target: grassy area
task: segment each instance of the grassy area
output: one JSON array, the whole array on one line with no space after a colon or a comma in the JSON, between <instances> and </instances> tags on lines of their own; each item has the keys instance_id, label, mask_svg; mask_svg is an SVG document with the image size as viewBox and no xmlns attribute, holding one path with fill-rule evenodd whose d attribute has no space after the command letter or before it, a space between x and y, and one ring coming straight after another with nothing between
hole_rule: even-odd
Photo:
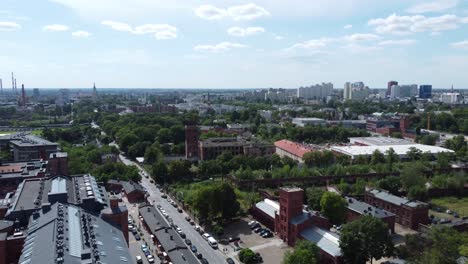
<instances>
[{"instance_id":1,"label":"grassy area","mask_svg":"<svg viewBox=\"0 0 468 264\"><path fill-rule=\"evenodd\" d=\"M27 132L30 132L34 135L40 136L42 135L42 131L40 128L39 130L35 130L29 131ZM19 132L20 131L0 131L0 134L11 134Z\"/></svg>"},{"instance_id":2,"label":"grassy area","mask_svg":"<svg viewBox=\"0 0 468 264\"><path fill-rule=\"evenodd\" d=\"M433 205L456 212L461 216L468 216L468 197L459 198L455 197L445 197L441 198L435 198L430 201Z\"/></svg>"}]
</instances>

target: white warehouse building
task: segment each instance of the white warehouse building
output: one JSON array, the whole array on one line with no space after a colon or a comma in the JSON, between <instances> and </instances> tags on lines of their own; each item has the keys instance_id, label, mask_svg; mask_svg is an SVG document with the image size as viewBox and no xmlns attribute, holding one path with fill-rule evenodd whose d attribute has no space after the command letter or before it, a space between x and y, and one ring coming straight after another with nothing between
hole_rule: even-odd
<instances>
[{"instance_id":1,"label":"white warehouse building","mask_svg":"<svg viewBox=\"0 0 468 264\"><path fill-rule=\"evenodd\" d=\"M377 150L378 150L385 155L388 150L392 148L399 157L403 159L407 157L407 153L413 148L419 149L422 153L429 153L435 156L442 152L449 153L454 153L454 151L452 150L440 147L420 144L404 144L402 145L382 145L360 146L336 146L331 148L332 151L336 153L346 155L354 159L360 156L370 156Z\"/></svg>"}]
</instances>

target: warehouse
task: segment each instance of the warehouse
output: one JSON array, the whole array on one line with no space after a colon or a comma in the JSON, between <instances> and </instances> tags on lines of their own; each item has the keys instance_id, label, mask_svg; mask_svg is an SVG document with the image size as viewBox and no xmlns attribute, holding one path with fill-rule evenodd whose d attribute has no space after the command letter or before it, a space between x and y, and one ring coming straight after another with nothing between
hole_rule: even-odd
<instances>
[{"instance_id":1,"label":"warehouse","mask_svg":"<svg viewBox=\"0 0 468 264\"><path fill-rule=\"evenodd\" d=\"M414 149L421 151L423 153L429 153L436 157L441 152L450 153L455 153L452 150L440 147L418 144L407 144L403 145L385 145L363 146L335 146L330 149L337 154L347 155L353 159L357 158L359 156L370 156L377 150L384 154L392 148L397 156L398 155L402 160L406 158L408 152Z\"/></svg>"}]
</instances>

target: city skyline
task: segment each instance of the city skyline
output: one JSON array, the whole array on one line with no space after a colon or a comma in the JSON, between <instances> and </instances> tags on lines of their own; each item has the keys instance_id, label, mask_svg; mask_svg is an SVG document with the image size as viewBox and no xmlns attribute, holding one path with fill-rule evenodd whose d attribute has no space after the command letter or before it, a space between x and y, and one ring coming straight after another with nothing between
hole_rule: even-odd
<instances>
[{"instance_id":1,"label":"city skyline","mask_svg":"<svg viewBox=\"0 0 468 264\"><path fill-rule=\"evenodd\" d=\"M468 88L468 79L464 73L468 67L468 1L447 0L443 1L394 1L383 3L368 0L352 1L313 1L295 0L284 3L263 0L255 1L218 1L206 2L194 1L106 0L101 1L83 0L18 1L6 0L0 9L0 73L4 89L10 88L11 71L15 71L19 87L22 82L27 87L50 88L76 88L91 87L94 80L99 87L128 88L255 88L276 87L295 88L323 82L332 82L335 88L342 88L345 82L362 81L371 88L385 88L388 81L397 80L401 84L431 84L435 88Z\"/></svg>"}]
</instances>

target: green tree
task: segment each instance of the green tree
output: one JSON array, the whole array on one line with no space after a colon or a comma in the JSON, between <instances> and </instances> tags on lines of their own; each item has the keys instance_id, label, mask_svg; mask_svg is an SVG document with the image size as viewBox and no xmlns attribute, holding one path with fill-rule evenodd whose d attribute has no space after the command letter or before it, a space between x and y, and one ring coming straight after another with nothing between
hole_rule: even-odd
<instances>
[{"instance_id":1,"label":"green tree","mask_svg":"<svg viewBox=\"0 0 468 264\"><path fill-rule=\"evenodd\" d=\"M222 215L223 219L230 219L237 215L240 209L240 204L237 200L237 197L235 192L231 185L225 182L218 187L218 191L221 195L222 203Z\"/></svg>"},{"instance_id":2,"label":"green tree","mask_svg":"<svg viewBox=\"0 0 468 264\"><path fill-rule=\"evenodd\" d=\"M401 173L401 180L403 187L406 191L409 191L411 187L424 187L427 180L424 174L425 169L424 165L420 162L414 162L412 163L408 163L404 165L402 170Z\"/></svg>"},{"instance_id":3,"label":"green tree","mask_svg":"<svg viewBox=\"0 0 468 264\"><path fill-rule=\"evenodd\" d=\"M321 211L324 215L330 219L331 223L339 225L339 224L343 223L345 216L345 212L347 204L346 200L339 195L331 192L325 192L321 198L320 203Z\"/></svg>"},{"instance_id":4,"label":"green tree","mask_svg":"<svg viewBox=\"0 0 468 264\"><path fill-rule=\"evenodd\" d=\"M385 158L384 154L377 149L376 149L373 153L371 157L371 163L375 165L376 164L385 162Z\"/></svg>"},{"instance_id":5,"label":"green tree","mask_svg":"<svg viewBox=\"0 0 468 264\"><path fill-rule=\"evenodd\" d=\"M186 161L176 160L169 162L168 169L168 173L170 182L175 182L184 179L188 178L190 175L190 163Z\"/></svg>"},{"instance_id":6,"label":"green tree","mask_svg":"<svg viewBox=\"0 0 468 264\"><path fill-rule=\"evenodd\" d=\"M379 181L378 184L379 188L384 189L388 191L393 194L397 194L402 186L401 182L400 177L396 176L389 176Z\"/></svg>"},{"instance_id":7,"label":"green tree","mask_svg":"<svg viewBox=\"0 0 468 264\"><path fill-rule=\"evenodd\" d=\"M318 263L319 249L315 244L306 240L297 241L293 251L287 251L283 259L282 264L314 264Z\"/></svg>"},{"instance_id":8,"label":"green tree","mask_svg":"<svg viewBox=\"0 0 468 264\"><path fill-rule=\"evenodd\" d=\"M312 187L306 189L307 202L309 207L310 208L316 211L320 211L321 209L320 202L322 197L325 192L326 191L322 188L318 187Z\"/></svg>"},{"instance_id":9,"label":"green tree","mask_svg":"<svg viewBox=\"0 0 468 264\"><path fill-rule=\"evenodd\" d=\"M340 247L342 251L345 262L355 264L363 264L369 261L372 263L372 259L380 259L384 257L393 255L394 247L388 230L388 226L381 220L372 216L364 215L356 220L344 225L341 231L340 240Z\"/></svg>"},{"instance_id":10,"label":"green tree","mask_svg":"<svg viewBox=\"0 0 468 264\"><path fill-rule=\"evenodd\" d=\"M168 178L168 168L166 164L162 161L158 161L152 164L152 176L155 181L156 182L160 184L164 184L167 182Z\"/></svg>"},{"instance_id":11,"label":"green tree","mask_svg":"<svg viewBox=\"0 0 468 264\"><path fill-rule=\"evenodd\" d=\"M408 159L412 161L416 161L421 159L422 155L422 151L414 147L411 147L406 154Z\"/></svg>"},{"instance_id":12,"label":"green tree","mask_svg":"<svg viewBox=\"0 0 468 264\"><path fill-rule=\"evenodd\" d=\"M244 248L240 250L238 254L239 258L239 259L242 263L249 264L253 264L257 263L256 257L254 252L250 249L248 248Z\"/></svg>"}]
</instances>

